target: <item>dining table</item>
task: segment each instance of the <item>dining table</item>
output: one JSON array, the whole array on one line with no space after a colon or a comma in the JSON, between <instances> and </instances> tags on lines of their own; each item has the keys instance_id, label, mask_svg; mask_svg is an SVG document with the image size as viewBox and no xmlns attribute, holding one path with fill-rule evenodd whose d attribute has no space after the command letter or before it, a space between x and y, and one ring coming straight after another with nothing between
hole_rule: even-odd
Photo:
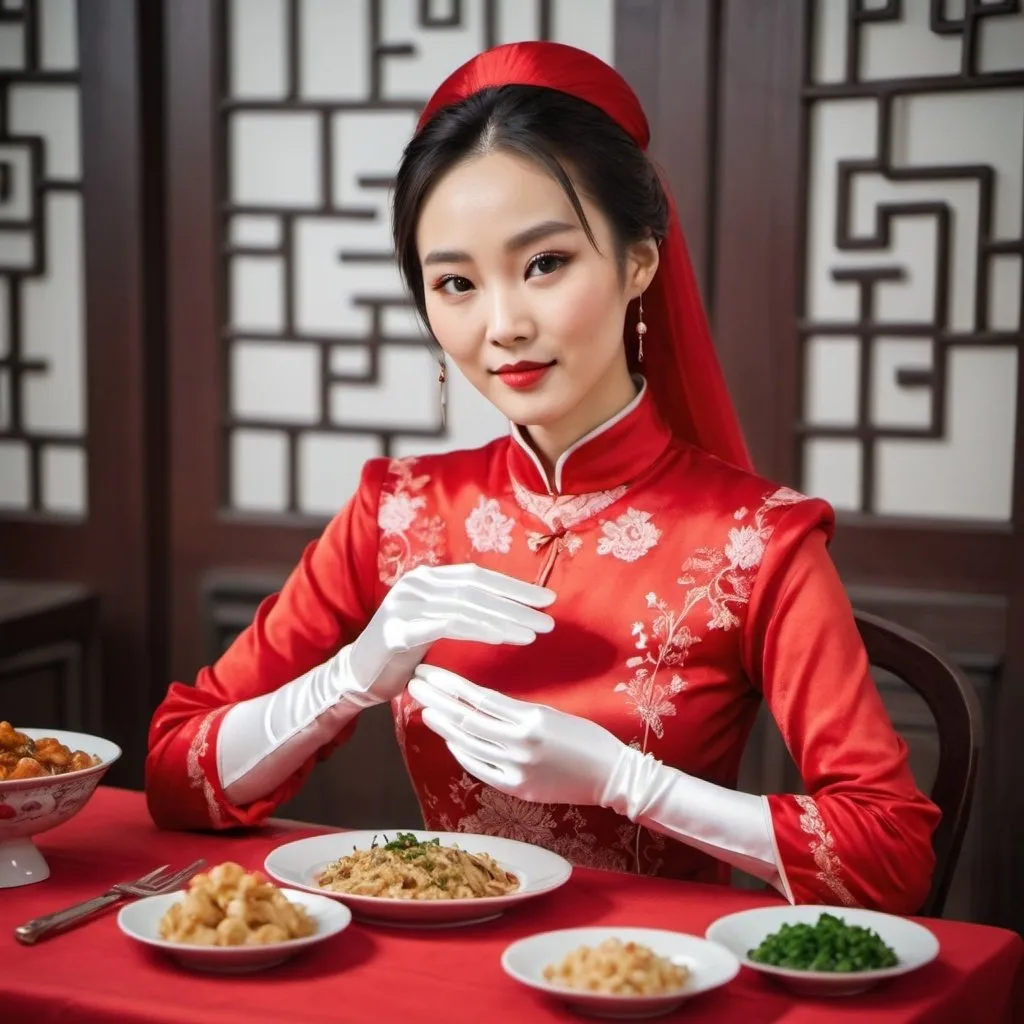
<instances>
[{"instance_id":1,"label":"dining table","mask_svg":"<svg viewBox=\"0 0 1024 1024\"><path fill-rule=\"evenodd\" d=\"M773 892L638 876L577 867L564 887L518 905L494 920L460 927L410 928L354 920L348 928L277 966L248 974L217 974L188 970L162 951L137 943L118 929L116 908L29 947L16 942L13 930L25 921L102 893L113 883L136 879L164 863L179 868L200 857L212 866L230 860L249 870L261 870L270 850L298 839L342 830L276 818L244 831L190 833L162 831L150 821L143 793L101 785L85 807L66 823L34 839L49 864L50 876L41 882L0 891L0 1022L93 1024L250 1024L261 1021L361 1024L580 1021L578 1014L507 976L500 963L502 952L514 941L543 931L582 926L656 927L701 936L714 920L729 913L782 902ZM808 1024L938 1022L1001 1024L1024 1020L1024 941L1012 931L953 920L916 918L937 936L941 952L930 964L858 995L841 998L810 998L794 994L771 977L745 967L726 986L695 996L661 1019L668 1021Z\"/></svg>"}]
</instances>

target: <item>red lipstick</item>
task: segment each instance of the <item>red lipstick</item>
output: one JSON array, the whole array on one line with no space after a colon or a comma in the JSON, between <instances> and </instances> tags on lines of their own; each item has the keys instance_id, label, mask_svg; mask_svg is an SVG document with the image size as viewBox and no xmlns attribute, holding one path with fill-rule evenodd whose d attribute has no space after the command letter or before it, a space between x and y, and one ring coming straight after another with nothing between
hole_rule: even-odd
<instances>
[{"instance_id":1,"label":"red lipstick","mask_svg":"<svg viewBox=\"0 0 1024 1024\"><path fill-rule=\"evenodd\" d=\"M554 364L554 361L543 363L528 361L521 361L516 363L506 364L494 371L495 375L506 385L517 390L524 390L535 386L539 383Z\"/></svg>"}]
</instances>

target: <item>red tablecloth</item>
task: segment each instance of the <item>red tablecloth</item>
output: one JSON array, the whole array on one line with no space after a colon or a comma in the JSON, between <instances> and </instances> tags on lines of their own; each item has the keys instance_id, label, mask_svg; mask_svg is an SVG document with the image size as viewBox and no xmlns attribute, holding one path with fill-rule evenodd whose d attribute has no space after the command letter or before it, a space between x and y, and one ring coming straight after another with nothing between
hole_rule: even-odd
<instances>
[{"instance_id":1,"label":"red tablecloth","mask_svg":"<svg viewBox=\"0 0 1024 1024\"><path fill-rule=\"evenodd\" d=\"M664 927L700 935L713 920L725 913L774 902L770 895L579 869L564 888L489 923L447 930L417 931L353 923L346 931L289 962L258 975L218 976L190 973L156 952L139 946L118 932L114 912L31 948L16 944L11 929L26 920L102 892L111 882L136 878L162 863L180 866L201 855L211 864L230 859L260 869L267 851L285 842L327 830L281 822L239 836L161 833L150 823L140 793L103 787L72 821L36 839L51 867L51 877L42 883L0 891L0 1020L97 1024L249 1024L254 1021L325 1022L446 1022L572 1021L581 1019L505 977L498 959L514 939L553 928L598 924ZM864 995L836 1001L802 1000L746 968L729 986L695 999L664 1020L804 1024L839 1022L1013 1022L1014 984L1019 1009L1024 942L1012 932L958 922L929 920L942 945L939 961Z\"/></svg>"}]
</instances>

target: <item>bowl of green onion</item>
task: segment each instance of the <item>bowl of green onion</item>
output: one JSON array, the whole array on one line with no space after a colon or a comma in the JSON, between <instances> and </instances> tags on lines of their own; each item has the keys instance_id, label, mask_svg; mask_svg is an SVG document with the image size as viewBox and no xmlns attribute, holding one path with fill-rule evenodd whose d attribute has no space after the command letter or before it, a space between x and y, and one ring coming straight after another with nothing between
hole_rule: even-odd
<instances>
[{"instance_id":1,"label":"bowl of green onion","mask_svg":"<svg viewBox=\"0 0 1024 1024\"><path fill-rule=\"evenodd\" d=\"M772 976L799 994L819 996L846 996L865 991L884 980L914 971L935 959L939 950L938 940L928 928L906 918L855 908L820 906L772 906L741 912L718 919L707 929L706 937L730 950L747 967Z\"/></svg>"}]
</instances>

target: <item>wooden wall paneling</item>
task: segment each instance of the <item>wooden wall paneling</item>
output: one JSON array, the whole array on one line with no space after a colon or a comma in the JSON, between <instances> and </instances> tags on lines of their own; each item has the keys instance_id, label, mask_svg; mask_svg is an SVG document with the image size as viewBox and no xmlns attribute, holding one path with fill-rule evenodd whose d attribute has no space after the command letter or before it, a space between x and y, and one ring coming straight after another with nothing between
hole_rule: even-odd
<instances>
[{"instance_id":1,"label":"wooden wall paneling","mask_svg":"<svg viewBox=\"0 0 1024 1024\"><path fill-rule=\"evenodd\" d=\"M798 413L796 348L794 344L799 266L801 91L804 61L804 5L802 0L770 0L755 4L728 2L723 3L717 167L718 171L715 258L715 336L727 381L746 433L749 450L760 472L772 479L792 483L795 473L792 426Z\"/></svg>"},{"instance_id":2,"label":"wooden wall paneling","mask_svg":"<svg viewBox=\"0 0 1024 1024\"><path fill-rule=\"evenodd\" d=\"M223 483L227 473L220 437L226 428L227 382L221 340L224 286L220 202L223 161L220 107L222 67L219 56L225 7L216 0L197 0L187 4L168 4L164 10L167 51L167 204L169 373L171 404L170 428L170 497L173 562L171 625L171 676L189 681L206 655L199 612L204 571L212 563L232 567L246 565L260 572L295 564L304 545L319 533L323 522L302 517L261 519L222 512Z\"/></svg>"},{"instance_id":3,"label":"wooden wall paneling","mask_svg":"<svg viewBox=\"0 0 1024 1024\"><path fill-rule=\"evenodd\" d=\"M90 548L96 573L104 582L105 666L108 682L105 704L109 733L125 750L124 767L110 778L140 784L154 677L160 677L165 583L163 564L167 538L162 484L166 464L162 441L163 342L158 295L154 294L162 272L162 238L154 230L160 198L146 180L161 124L153 119L149 91L157 82L158 58L153 46L154 4L116 0L80 3L83 81L83 117L87 275L86 288L89 349L90 483L90 518L96 533Z\"/></svg>"},{"instance_id":4,"label":"wooden wall paneling","mask_svg":"<svg viewBox=\"0 0 1024 1024\"><path fill-rule=\"evenodd\" d=\"M0 575L26 579L79 581L95 588L101 596L104 698L103 733L121 746L125 754L108 776L113 784L140 785L152 681L163 674L159 661L163 585L159 553L165 546L160 485L163 455L159 442L159 405L153 400L161 385L161 336L148 289L160 267L159 238L150 234L154 219L146 213L145 160L160 122L144 119L152 48L143 56L155 5L129 0L89 0L78 5L81 93L84 218L88 484L88 517L79 523L44 515L4 520L0 533Z\"/></svg>"},{"instance_id":5,"label":"wooden wall paneling","mask_svg":"<svg viewBox=\"0 0 1024 1024\"><path fill-rule=\"evenodd\" d=\"M694 0L666 3L655 0L620 0L616 5L615 40L615 65L633 87L648 114L652 133L651 156L661 169L677 203L680 220L709 314L713 308L713 272L715 161L717 151L714 142L717 123L717 54L720 5L714 0Z\"/></svg>"}]
</instances>

